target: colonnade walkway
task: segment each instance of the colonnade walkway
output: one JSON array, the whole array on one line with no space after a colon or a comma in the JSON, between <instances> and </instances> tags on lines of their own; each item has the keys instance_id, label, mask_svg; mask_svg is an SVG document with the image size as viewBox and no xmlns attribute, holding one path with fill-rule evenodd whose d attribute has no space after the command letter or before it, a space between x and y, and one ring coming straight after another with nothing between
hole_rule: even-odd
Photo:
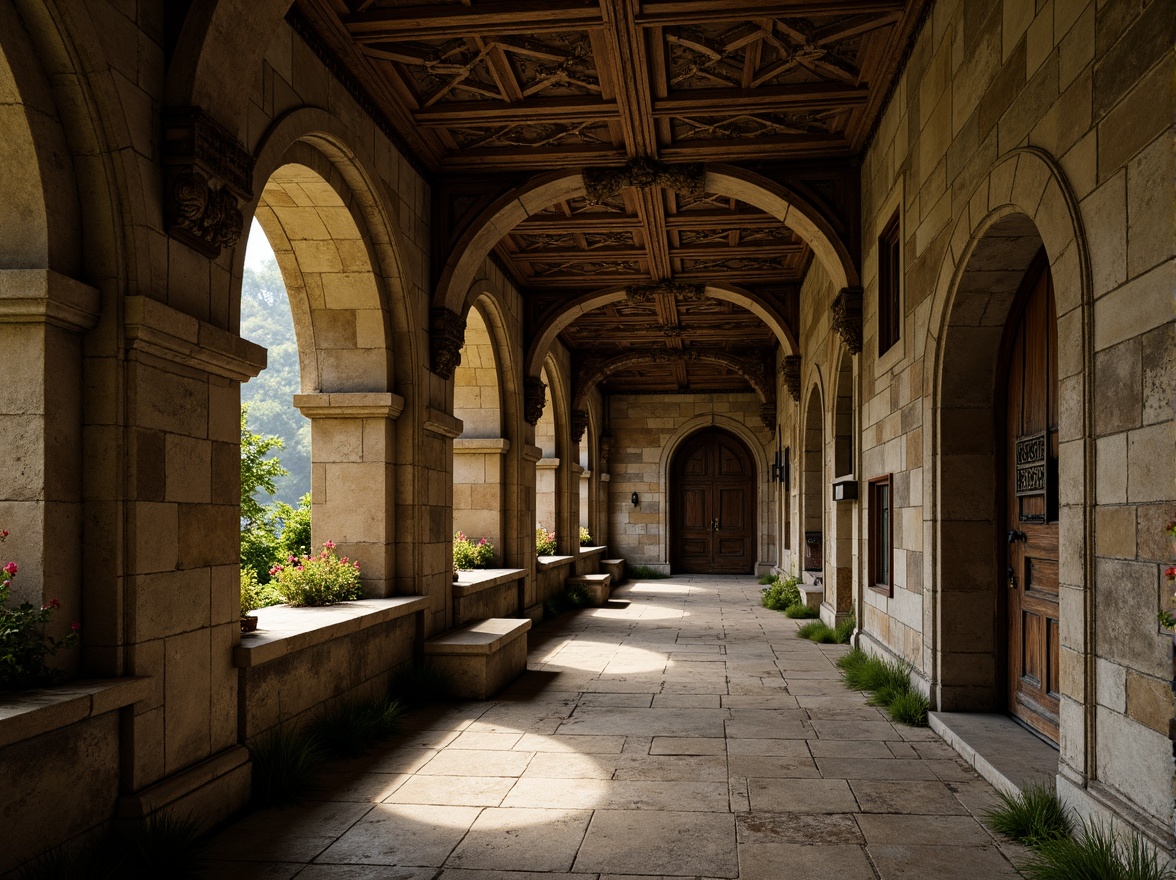
<instances>
[{"instance_id":1,"label":"colonnade walkway","mask_svg":"<svg viewBox=\"0 0 1176 880\"><path fill-rule=\"evenodd\" d=\"M794 636L798 623L759 605L759 586L752 577L680 577L632 582L617 592L609 607L571 613L532 631L528 673L495 700L422 710L411 715L408 733L378 752L336 767L329 784L300 806L253 812L213 839L211 876L233 880L625 880L684 877L759 880L1012 878L1023 850L993 838L977 818L996 800L995 791L928 729L897 725L842 684L833 662L846 648L817 645Z\"/></svg>"}]
</instances>

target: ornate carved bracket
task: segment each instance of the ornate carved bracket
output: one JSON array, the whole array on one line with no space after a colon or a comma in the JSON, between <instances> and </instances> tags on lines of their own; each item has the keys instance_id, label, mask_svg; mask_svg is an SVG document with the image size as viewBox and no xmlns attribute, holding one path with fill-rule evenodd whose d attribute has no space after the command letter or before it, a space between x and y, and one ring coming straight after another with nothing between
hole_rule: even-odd
<instances>
[{"instance_id":1,"label":"ornate carved bracket","mask_svg":"<svg viewBox=\"0 0 1176 880\"><path fill-rule=\"evenodd\" d=\"M460 352L463 345L466 322L465 318L445 307L435 307L430 310L430 370L445 380L451 379L461 360Z\"/></svg>"},{"instance_id":2,"label":"ornate carved bracket","mask_svg":"<svg viewBox=\"0 0 1176 880\"><path fill-rule=\"evenodd\" d=\"M760 415L761 421L766 430L774 434L776 427L776 408L775 401L771 401L761 405L760 410Z\"/></svg>"},{"instance_id":3,"label":"ornate carved bracket","mask_svg":"<svg viewBox=\"0 0 1176 880\"><path fill-rule=\"evenodd\" d=\"M784 356L781 372L785 387L794 401L799 402L801 389L801 368L802 358L798 355Z\"/></svg>"},{"instance_id":4,"label":"ornate carved bracket","mask_svg":"<svg viewBox=\"0 0 1176 880\"><path fill-rule=\"evenodd\" d=\"M702 164L670 165L648 157L636 157L620 168L585 169L582 174L589 201L597 202L616 194L626 187L646 188L653 186L660 186L685 195L700 195L704 190L704 168Z\"/></svg>"},{"instance_id":5,"label":"ornate carved bracket","mask_svg":"<svg viewBox=\"0 0 1176 880\"><path fill-rule=\"evenodd\" d=\"M861 353L862 343L862 288L843 288L832 304L833 328L841 337L852 355Z\"/></svg>"},{"instance_id":6,"label":"ornate carved bracket","mask_svg":"<svg viewBox=\"0 0 1176 880\"><path fill-rule=\"evenodd\" d=\"M572 412L571 421L571 435L573 442L579 443L583 437L588 425L588 413L581 409L577 409Z\"/></svg>"},{"instance_id":7,"label":"ornate carved bracket","mask_svg":"<svg viewBox=\"0 0 1176 880\"><path fill-rule=\"evenodd\" d=\"M215 259L223 248L235 245L242 235L244 220L239 205L252 199L253 158L233 135L196 107L167 109L163 122L164 210L168 233L206 256Z\"/></svg>"},{"instance_id":8,"label":"ornate carved bracket","mask_svg":"<svg viewBox=\"0 0 1176 880\"><path fill-rule=\"evenodd\" d=\"M680 338L683 334L683 328L677 324L663 324L658 327L663 336L670 338Z\"/></svg>"},{"instance_id":9,"label":"ornate carved bracket","mask_svg":"<svg viewBox=\"0 0 1176 880\"><path fill-rule=\"evenodd\" d=\"M655 295L662 294L673 296L685 302L692 302L707 298L704 285L672 281L661 281L653 284L631 285L625 289L626 296L629 302L636 304L649 302Z\"/></svg>"},{"instance_id":10,"label":"ornate carved bracket","mask_svg":"<svg viewBox=\"0 0 1176 880\"><path fill-rule=\"evenodd\" d=\"M529 377L524 381L524 419L532 425L536 425L542 416L546 403L546 384L537 378Z\"/></svg>"},{"instance_id":11,"label":"ornate carved bracket","mask_svg":"<svg viewBox=\"0 0 1176 880\"><path fill-rule=\"evenodd\" d=\"M607 431L599 436L598 461L598 471L601 473L609 473L609 460L614 440L613 435Z\"/></svg>"}]
</instances>

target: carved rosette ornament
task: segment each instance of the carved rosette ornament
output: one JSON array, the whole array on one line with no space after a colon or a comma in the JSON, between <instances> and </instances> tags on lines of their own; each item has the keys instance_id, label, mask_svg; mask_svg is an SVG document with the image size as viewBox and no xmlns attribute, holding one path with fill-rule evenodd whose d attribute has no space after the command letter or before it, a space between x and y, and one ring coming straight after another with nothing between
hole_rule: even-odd
<instances>
[{"instance_id":1,"label":"carved rosette ornament","mask_svg":"<svg viewBox=\"0 0 1176 880\"><path fill-rule=\"evenodd\" d=\"M445 307L435 307L430 310L430 370L445 380L451 379L456 369L461 363L460 351L464 344L465 318Z\"/></svg>"},{"instance_id":2,"label":"carved rosette ornament","mask_svg":"<svg viewBox=\"0 0 1176 880\"><path fill-rule=\"evenodd\" d=\"M856 355L862 351L862 288L843 288L832 303L832 327L841 337L851 354Z\"/></svg>"},{"instance_id":3,"label":"carved rosette ornament","mask_svg":"<svg viewBox=\"0 0 1176 880\"><path fill-rule=\"evenodd\" d=\"M763 425L767 431L774 434L776 427L776 408L774 400L761 405L760 410L760 417Z\"/></svg>"},{"instance_id":4,"label":"carved rosette ornament","mask_svg":"<svg viewBox=\"0 0 1176 880\"><path fill-rule=\"evenodd\" d=\"M706 298L704 285L672 281L661 281L653 284L631 285L625 289L626 299L633 304L642 304L651 301L654 296L661 294L673 296L685 302L695 302Z\"/></svg>"},{"instance_id":5,"label":"carved rosette ornament","mask_svg":"<svg viewBox=\"0 0 1176 880\"><path fill-rule=\"evenodd\" d=\"M794 401L799 402L801 389L801 366L802 358L798 355L790 355L784 357L781 369L782 378L786 389Z\"/></svg>"},{"instance_id":6,"label":"carved rosette ornament","mask_svg":"<svg viewBox=\"0 0 1176 880\"><path fill-rule=\"evenodd\" d=\"M574 442L579 443L583 437L588 425L588 413L582 409L577 409L572 412L571 421L571 437Z\"/></svg>"},{"instance_id":7,"label":"carved rosette ornament","mask_svg":"<svg viewBox=\"0 0 1176 880\"><path fill-rule=\"evenodd\" d=\"M234 136L211 119L200 108L188 107L165 110L162 152L165 175L164 210L168 233L208 257L216 259L223 248L235 246L243 233L244 218L239 206L252 199L253 158Z\"/></svg>"},{"instance_id":8,"label":"carved rosette ornament","mask_svg":"<svg viewBox=\"0 0 1176 880\"><path fill-rule=\"evenodd\" d=\"M546 403L546 384L539 379L531 377L526 379L524 383L524 418L531 425L536 425L542 416Z\"/></svg>"},{"instance_id":9,"label":"carved rosette ornament","mask_svg":"<svg viewBox=\"0 0 1176 880\"><path fill-rule=\"evenodd\" d=\"M620 168L585 169L582 174L588 200L597 203L617 194L626 187L645 188L659 186L684 195L696 196L703 194L705 173L703 164L670 165L648 157L636 157Z\"/></svg>"}]
</instances>

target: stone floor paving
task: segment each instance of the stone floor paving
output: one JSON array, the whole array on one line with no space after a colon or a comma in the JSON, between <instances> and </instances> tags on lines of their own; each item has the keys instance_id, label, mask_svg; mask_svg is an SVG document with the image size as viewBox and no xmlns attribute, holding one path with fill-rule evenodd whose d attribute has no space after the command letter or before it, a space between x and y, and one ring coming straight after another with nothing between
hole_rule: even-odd
<instances>
[{"instance_id":1,"label":"stone floor paving","mask_svg":"<svg viewBox=\"0 0 1176 880\"><path fill-rule=\"evenodd\" d=\"M405 735L374 754L331 767L329 782L303 805L252 812L213 838L211 876L225 880L642 880L673 878L760 880L1013 878L1023 850L993 838L977 818L995 801L995 791L929 729L892 725L885 714L842 685L833 662L846 648L813 644L795 637L796 622L759 606L759 585L750 577L679 577L630 583L605 608L572 613L532 631L527 674L495 700L416 711Z\"/></svg>"}]
</instances>

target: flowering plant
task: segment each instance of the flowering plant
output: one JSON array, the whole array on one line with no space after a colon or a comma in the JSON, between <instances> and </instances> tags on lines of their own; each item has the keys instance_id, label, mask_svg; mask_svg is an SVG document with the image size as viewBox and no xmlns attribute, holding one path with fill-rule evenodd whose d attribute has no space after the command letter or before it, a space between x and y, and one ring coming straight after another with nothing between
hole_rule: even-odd
<instances>
[{"instance_id":1,"label":"flowering plant","mask_svg":"<svg viewBox=\"0 0 1176 880\"><path fill-rule=\"evenodd\" d=\"M482 538L476 543L459 531L454 534L453 543L453 561L455 570L466 570L488 568L494 560L495 548L487 538Z\"/></svg>"},{"instance_id":2,"label":"flowering plant","mask_svg":"<svg viewBox=\"0 0 1176 880\"><path fill-rule=\"evenodd\" d=\"M539 523L536 530L536 551L538 556L546 556L553 555L556 551L557 545L555 533L549 532Z\"/></svg>"},{"instance_id":3,"label":"flowering plant","mask_svg":"<svg viewBox=\"0 0 1176 880\"><path fill-rule=\"evenodd\" d=\"M10 561L2 567L3 579L0 583L0 690L11 690L51 683L61 677L61 671L50 667L45 661L60 650L72 648L78 643L80 626L76 621L71 625L71 631L59 640L44 631L53 613L61 609L61 603L55 598L38 608L26 601L13 608L8 607L11 582L18 572L17 562ZM10 533L6 530L0 530L0 541L5 540Z\"/></svg>"},{"instance_id":4,"label":"flowering plant","mask_svg":"<svg viewBox=\"0 0 1176 880\"><path fill-rule=\"evenodd\" d=\"M317 606L334 604L340 601L362 598L359 563L337 555L334 542L327 541L318 555L289 556L286 564L277 563L270 569L271 581L280 595L292 606Z\"/></svg>"},{"instance_id":5,"label":"flowering plant","mask_svg":"<svg viewBox=\"0 0 1176 880\"><path fill-rule=\"evenodd\" d=\"M1159 612L1158 619L1161 625L1167 628L1176 630L1176 617L1170 609ZM1176 565L1167 565L1164 572L1170 587L1176 580ZM1170 539L1176 538L1176 520L1170 520L1165 527L1166 533ZM1172 604L1176 607L1176 593L1172 593L1171 600Z\"/></svg>"},{"instance_id":6,"label":"flowering plant","mask_svg":"<svg viewBox=\"0 0 1176 880\"><path fill-rule=\"evenodd\" d=\"M581 547L589 547L593 546L593 540L587 527L585 526L580 526L579 531L579 543Z\"/></svg>"}]
</instances>

